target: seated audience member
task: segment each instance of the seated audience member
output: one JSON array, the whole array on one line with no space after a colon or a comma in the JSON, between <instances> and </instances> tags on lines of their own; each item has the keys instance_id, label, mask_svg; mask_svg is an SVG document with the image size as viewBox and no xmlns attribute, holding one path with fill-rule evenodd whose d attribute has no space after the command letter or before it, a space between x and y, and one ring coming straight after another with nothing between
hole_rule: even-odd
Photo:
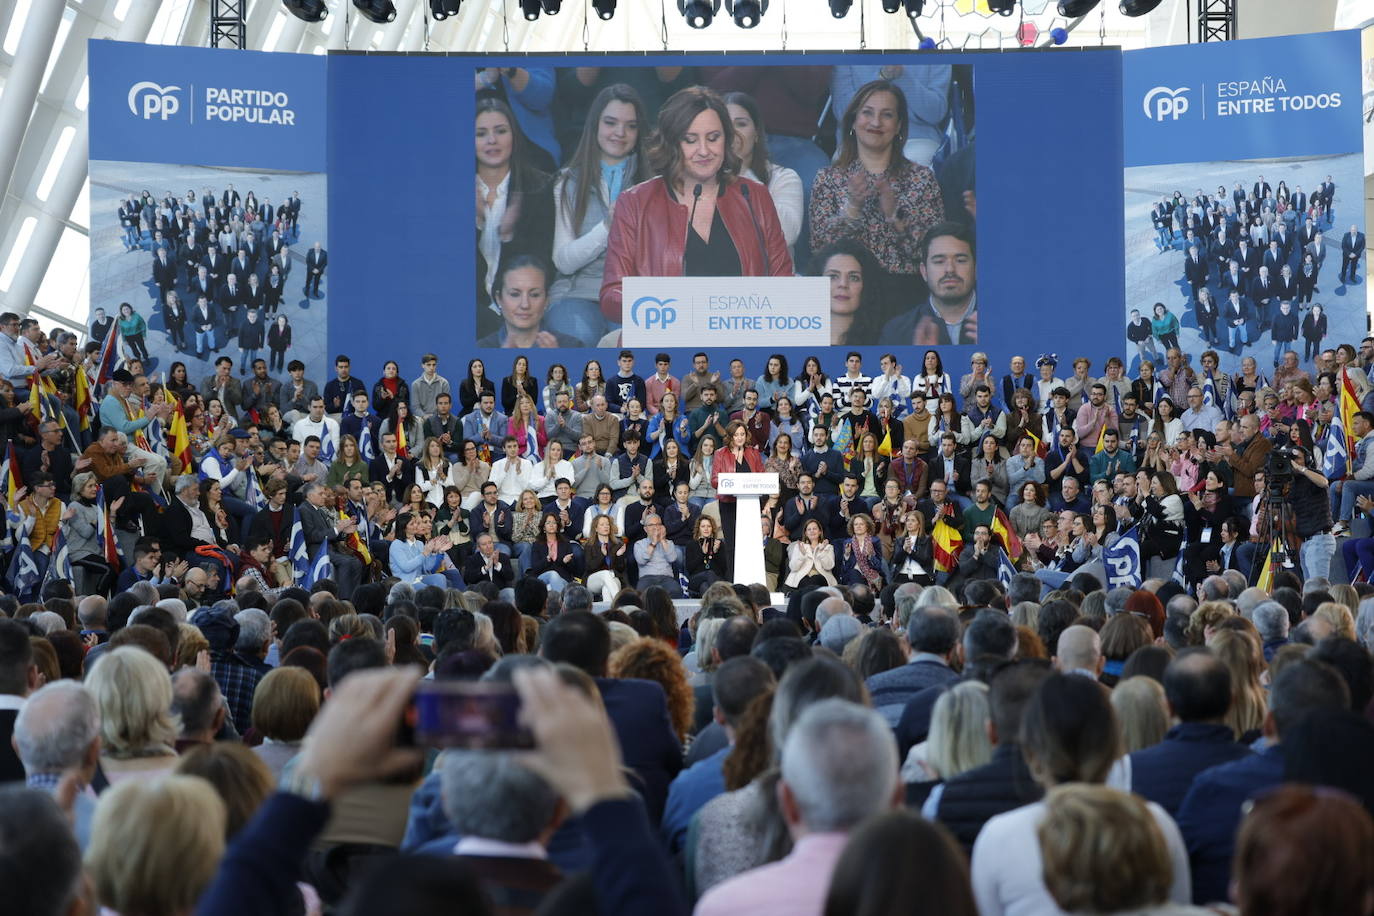
<instances>
[{"instance_id":1,"label":"seated audience member","mask_svg":"<svg viewBox=\"0 0 1374 916\"><path fill-rule=\"evenodd\" d=\"M95 796L86 790L94 777L100 754L100 718L95 699L85 687L73 680L61 680L41 687L29 697L14 723L13 743L24 769L26 783L30 788L43 790L56 794L65 775L72 772L78 790L73 799L73 826L77 840L83 849L89 845L91 822L96 806Z\"/></svg>"},{"instance_id":2,"label":"seated audience member","mask_svg":"<svg viewBox=\"0 0 1374 916\"><path fill-rule=\"evenodd\" d=\"M711 888L702 897L694 911L700 916L742 913L792 914L818 911L823 902L833 870L851 831L867 818L895 806L899 786L895 742L883 719L874 711L840 699L825 699L804 710L789 732L781 753L781 773L778 789L779 806L794 843L791 854L781 860L738 875Z\"/></svg>"},{"instance_id":3,"label":"seated audience member","mask_svg":"<svg viewBox=\"0 0 1374 916\"><path fill-rule=\"evenodd\" d=\"M868 679L867 685L874 707L890 725L895 726L907 702L924 689L939 684L950 684L958 679L958 674L949 666L958 646L959 630L958 620L953 612L942 606L917 607L912 613L906 630L911 653L908 663L900 667L874 675Z\"/></svg>"}]
</instances>

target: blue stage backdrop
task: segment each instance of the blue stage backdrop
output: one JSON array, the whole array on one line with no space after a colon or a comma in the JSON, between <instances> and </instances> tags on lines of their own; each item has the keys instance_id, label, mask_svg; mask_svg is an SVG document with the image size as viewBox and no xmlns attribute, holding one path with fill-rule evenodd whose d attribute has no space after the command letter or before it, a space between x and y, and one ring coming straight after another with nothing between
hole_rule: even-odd
<instances>
[{"instance_id":1,"label":"blue stage backdrop","mask_svg":"<svg viewBox=\"0 0 1374 916\"><path fill-rule=\"evenodd\" d=\"M1186 354L1216 348L1223 371L1234 371L1250 356L1265 377L1290 348L1307 367L1311 350L1360 340L1366 332L1366 289L1363 258L1353 273L1342 263L1353 241L1364 248L1363 175L1359 32L1350 31L1135 51L1124 55L1126 309L1149 319L1162 304L1155 330L1176 328L1166 342L1160 336L1130 349L1132 367L1176 339ZM1239 289L1236 306L1230 302L1232 289Z\"/></svg>"},{"instance_id":2,"label":"blue stage backdrop","mask_svg":"<svg viewBox=\"0 0 1374 916\"><path fill-rule=\"evenodd\" d=\"M596 358L613 375L620 340L632 341L641 375L651 373L653 352L669 351L677 375L688 370L692 352L703 348L719 370L738 354L752 379L770 352L785 352L795 373L812 353L830 374L842 371L845 351L857 349L871 375L882 353L894 351L910 376L932 341L956 379L975 350L986 351L999 375L1013 355L1088 355L1097 363L1122 350L1121 53L1114 49L1014 53L580 56L461 56L331 54L328 59L331 294L328 351L351 356L355 373L373 379L390 358L414 375L422 353L433 350L445 358L439 370L456 383L470 357L482 357L495 377L507 375L515 355L495 347L528 332L559 349L527 348L535 373L562 362L576 381L586 360ZM562 211L562 186L530 178L555 175L577 152L587 125L622 143L627 119L645 140L671 94L693 84L747 92L757 99L772 162L792 168L811 205L787 207L783 183L739 201L722 192L717 211L735 245L723 255L748 274L839 273L863 260L863 291L832 296L827 279L799 285L796 300L758 294L739 278L717 290L666 286L672 314L651 298L632 317L630 285L607 296L600 273L581 270L589 258L639 247L640 265L679 264L656 275L681 274L681 260L722 256L653 241L663 207L636 193L637 218L638 241L630 239L629 217L595 209L570 233L555 226ZM908 159L933 166L912 169L914 189L859 187L860 218L836 229L848 182L814 178L844 146L843 115L863 86L881 75L903 89L909 120L902 147ZM932 240L927 259L941 271L967 253L976 226L976 264L965 267L964 283L977 282L963 321L935 320L917 264L920 235L941 217L961 221L964 235ZM866 232L872 210L900 229L869 244L861 255L813 266L813 251L843 235ZM553 260L555 269L542 285L529 269L509 272L495 308L490 300L497 261L528 252ZM508 157L514 144L531 171L485 193L476 178L483 162ZM721 309L740 331L697 338L684 332L684 308ZM597 92L621 81L635 88L640 104L606 105L588 121ZM786 347L768 315L798 316L788 331L810 328L813 316L825 330ZM646 177L630 169L589 175L626 188ZM849 324L844 309L860 299L864 310ZM817 197L832 218L817 224ZM892 97L868 95L878 110ZM566 245L572 237L593 253Z\"/></svg>"},{"instance_id":3,"label":"blue stage backdrop","mask_svg":"<svg viewBox=\"0 0 1374 916\"><path fill-rule=\"evenodd\" d=\"M326 63L322 57L161 46L93 40L89 43L91 187L91 315L117 316L125 302L147 330L124 340L124 356L140 358L151 380L164 376L175 362L183 362L194 385L210 374L216 357L232 357L237 371L255 356L271 361L274 376L286 377L278 366L299 358L315 377L322 371L326 341L328 270L318 285L306 283L311 263L328 256L326 158ZM207 315L197 312L197 297L207 292ZM159 248L165 248L168 267L160 267ZM181 304L169 308L169 293Z\"/></svg>"}]
</instances>

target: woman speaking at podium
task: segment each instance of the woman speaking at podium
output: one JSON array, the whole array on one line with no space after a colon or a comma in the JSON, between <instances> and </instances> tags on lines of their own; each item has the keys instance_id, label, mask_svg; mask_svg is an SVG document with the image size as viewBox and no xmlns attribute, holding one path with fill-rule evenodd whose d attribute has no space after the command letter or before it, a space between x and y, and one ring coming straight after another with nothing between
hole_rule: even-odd
<instances>
[{"instance_id":1,"label":"woman speaking at podium","mask_svg":"<svg viewBox=\"0 0 1374 916\"><path fill-rule=\"evenodd\" d=\"M621 194L615 202L600 297L602 313L612 324L622 324L622 279L626 277L670 277L793 276L793 262L771 197L765 185L740 176L741 164L734 150L733 126L725 103L714 91L701 87L690 87L672 95L660 110L657 131L650 141L649 155L657 176Z\"/></svg>"},{"instance_id":2,"label":"woman speaking at podium","mask_svg":"<svg viewBox=\"0 0 1374 916\"><path fill-rule=\"evenodd\" d=\"M712 468L712 486L719 489L719 474L765 473L765 465L762 456L750 443L749 429L741 420L734 420L727 426L724 444L715 453ZM717 500L721 523L721 535L730 544L734 546L736 506L736 500L734 496L719 495Z\"/></svg>"}]
</instances>

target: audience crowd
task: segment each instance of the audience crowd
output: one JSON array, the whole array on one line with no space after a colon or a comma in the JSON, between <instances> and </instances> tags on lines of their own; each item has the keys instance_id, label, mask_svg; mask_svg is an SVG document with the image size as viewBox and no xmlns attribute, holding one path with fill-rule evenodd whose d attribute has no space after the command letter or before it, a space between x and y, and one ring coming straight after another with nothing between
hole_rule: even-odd
<instances>
[{"instance_id":1,"label":"audience crowd","mask_svg":"<svg viewBox=\"0 0 1374 916\"><path fill-rule=\"evenodd\" d=\"M370 387L341 355L323 387L294 362L280 381L260 359L245 378L224 358L210 378L151 384L135 358L112 373L84 432L27 390L52 378L60 405L74 373L87 371L67 338L0 314L0 422L5 423L8 566L0 611L0 733L0 847L17 913L208 913L939 913L1371 914L1374 586L1363 581L1374 546L1360 516L1373 507L1372 338L1263 372L1219 373L1212 352L1127 377L1120 360L1076 359L1062 378L1052 354L996 372L979 352L963 374L927 350L914 376L889 352L871 377L856 351L833 378L811 357L796 377L778 353L752 379L741 359L713 370L705 353L679 378L663 353L645 378L626 349L612 373L554 365L539 379L522 353L499 381L475 358L452 385L429 353L410 382L392 361ZM398 738L419 681L427 691L466 682L517 695L534 748L412 747ZM781 490L758 519L768 581L734 582L735 504L715 494L720 472L777 472ZM1135 535L1143 558L1126 586L1109 548ZM1353 442L1342 474L1324 474L1348 411Z\"/></svg>"}]
</instances>

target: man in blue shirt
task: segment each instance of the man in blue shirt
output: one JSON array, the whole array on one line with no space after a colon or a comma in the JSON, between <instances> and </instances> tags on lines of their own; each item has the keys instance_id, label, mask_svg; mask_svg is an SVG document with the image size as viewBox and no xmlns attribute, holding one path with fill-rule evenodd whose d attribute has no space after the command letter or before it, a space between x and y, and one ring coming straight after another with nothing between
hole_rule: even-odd
<instances>
[{"instance_id":1,"label":"man in blue shirt","mask_svg":"<svg viewBox=\"0 0 1374 916\"><path fill-rule=\"evenodd\" d=\"M1176 820L1186 844L1190 858L1194 903L1227 900L1236 835L1246 800L1283 782L1285 761L1281 740L1284 732L1312 709L1349 707L1350 691L1338 671L1324 662L1305 659L1288 664L1276 677L1271 688L1270 703L1262 728L1267 745L1256 753L1204 770L1195 778L1178 811Z\"/></svg>"},{"instance_id":2,"label":"man in blue shirt","mask_svg":"<svg viewBox=\"0 0 1374 916\"><path fill-rule=\"evenodd\" d=\"M723 770L723 765L733 746L742 716L754 699L773 687L775 679L768 666L750 654L729 659L718 668L712 680L713 720L723 727L728 739L727 746L679 773L670 785L662 823L662 832L671 852L675 854L682 850L692 817L711 800L726 791Z\"/></svg>"}]
</instances>

